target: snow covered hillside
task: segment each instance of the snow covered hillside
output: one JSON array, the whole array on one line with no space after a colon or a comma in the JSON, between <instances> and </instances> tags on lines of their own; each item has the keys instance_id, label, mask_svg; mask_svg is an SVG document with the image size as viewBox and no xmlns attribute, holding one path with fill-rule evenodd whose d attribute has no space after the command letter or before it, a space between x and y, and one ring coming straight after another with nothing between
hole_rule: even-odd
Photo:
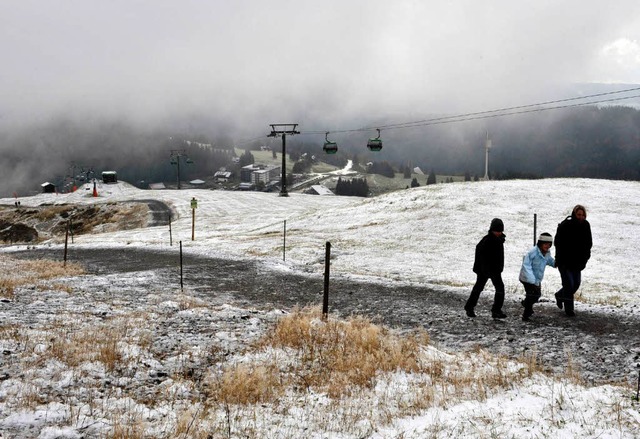
<instances>
[{"instance_id":1,"label":"snow covered hillside","mask_svg":"<svg viewBox=\"0 0 640 439\"><path fill-rule=\"evenodd\" d=\"M585 204L592 228L594 245L590 262L583 273L582 300L594 303L610 302L616 304L640 303L640 273L637 269L637 250L640 246L640 182L576 179L544 179L440 184L399 191L370 199L292 194L287 198L270 193L197 190L168 191L140 190L126 183L98 186L98 198L83 188L72 194L44 194L19 199L23 207L48 203L99 203L141 199L158 199L171 206L175 214L172 230L173 242L183 241L184 251L234 258L256 258L279 269L315 273L323 273L325 241L332 244L332 274L383 281L444 286L468 290L475 280L472 268L474 246L487 231L491 218L498 217L505 222L505 271L503 275L508 292L520 288L518 276L522 255L534 242L534 214L537 214L537 231L554 234L558 223L569 214L575 204ZM169 248L170 239L168 226L77 236L74 246L137 246ZM543 286L543 294L548 295L560 287L559 274L554 270L548 270ZM195 213L195 241L190 240L192 223L190 200L195 197L199 203ZM282 251L286 220L286 254ZM0 203L13 205L14 199L1 199Z\"/></svg>"},{"instance_id":2,"label":"snow covered hillside","mask_svg":"<svg viewBox=\"0 0 640 439\"><path fill-rule=\"evenodd\" d=\"M441 184L396 192L369 199L292 194L289 198L267 193L196 190L141 191L126 183L99 185L97 198L85 187L70 195L43 194L19 199L22 208L48 204L113 204L133 200L160 200L175 213L171 228L162 226L76 235L70 249L102 254L101 247L114 247L130 271L79 274L57 261L32 261L0 256L0 439L159 438L287 438L377 439L468 438L636 438L640 429L640 415L635 386L640 310L636 251L640 247L639 182L557 179L549 180ZM306 321L286 307L265 306L274 295L310 295L317 279L292 273L322 276L326 241L332 242L332 274L348 285L351 298L365 314L377 287L389 300L382 309L419 317L415 331L430 338L430 344L414 344L416 354L399 356L416 360L416 368L381 370L375 360L357 362L345 371L374 368L367 386L359 387L328 379L324 382L350 391L339 398L305 380L313 367L334 372L321 361L303 363L310 353L325 349L255 345L282 320L303 321L304 332L289 331L295 339L338 324L336 334L345 333L332 312L328 323L317 317ZM594 238L593 256L584 274L581 301L576 319L565 319L552 301L538 305L535 322L522 322L517 314L498 322L481 314L476 320L465 317L461 305L475 278L471 270L475 244L485 234L493 216L505 222L507 306L520 312L518 274L523 252L533 244L533 214L538 214L538 233L554 229L577 202L587 207ZM202 258L206 273L220 266L205 288L179 288L167 281L167 270L155 269L150 257L166 252L144 252L145 256L125 259L123 248L177 251L179 240L188 253L232 259L224 261ZM276 398L238 403L234 388L220 396L229 381L250 396L254 390L280 382ZM415 329L393 328L383 350L391 352ZM548 268L542 290L547 299L559 285L558 272ZM368 345L386 331L359 323ZM256 306L232 293L255 289ZM61 251L60 236L35 246ZM400 300L402 289L419 290L423 297ZM195 196L198 206L195 211L195 239L191 241L192 221L190 202ZM459 350L446 351L440 343L460 338ZM352 279L375 281L354 292ZM601 369L596 382L586 363ZM5 254L28 246L3 246ZM286 259L282 252L286 220ZM13 198L0 201L13 207ZM247 285L247 277L261 286ZM37 257L46 252L24 252Z\"/></svg>"}]
</instances>

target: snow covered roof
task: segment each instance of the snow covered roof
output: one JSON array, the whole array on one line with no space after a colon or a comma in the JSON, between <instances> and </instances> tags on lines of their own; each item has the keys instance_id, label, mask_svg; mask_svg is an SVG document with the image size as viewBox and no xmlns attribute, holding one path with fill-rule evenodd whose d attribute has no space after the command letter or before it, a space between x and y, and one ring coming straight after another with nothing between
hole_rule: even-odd
<instances>
[{"instance_id":1,"label":"snow covered roof","mask_svg":"<svg viewBox=\"0 0 640 439\"><path fill-rule=\"evenodd\" d=\"M319 195L334 195L334 193L324 185L312 185L311 188L314 191Z\"/></svg>"}]
</instances>

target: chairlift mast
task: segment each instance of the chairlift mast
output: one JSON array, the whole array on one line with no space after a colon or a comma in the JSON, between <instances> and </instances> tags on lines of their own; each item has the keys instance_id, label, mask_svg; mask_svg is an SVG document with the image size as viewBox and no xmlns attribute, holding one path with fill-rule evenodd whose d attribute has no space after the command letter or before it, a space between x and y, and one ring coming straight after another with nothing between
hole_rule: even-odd
<instances>
[{"instance_id":1,"label":"chairlift mast","mask_svg":"<svg viewBox=\"0 0 640 439\"><path fill-rule=\"evenodd\" d=\"M185 149L173 149L170 153L170 163L177 166L177 190L181 189L180 180L180 162L182 157L186 157L185 158L186 163L193 163L193 161L189 158Z\"/></svg>"},{"instance_id":2,"label":"chairlift mast","mask_svg":"<svg viewBox=\"0 0 640 439\"><path fill-rule=\"evenodd\" d=\"M298 124L270 124L272 130L268 137L273 137L282 136L282 160L281 181L281 185L280 196L288 196L286 185L286 135L293 135L301 133L295 130Z\"/></svg>"}]
</instances>

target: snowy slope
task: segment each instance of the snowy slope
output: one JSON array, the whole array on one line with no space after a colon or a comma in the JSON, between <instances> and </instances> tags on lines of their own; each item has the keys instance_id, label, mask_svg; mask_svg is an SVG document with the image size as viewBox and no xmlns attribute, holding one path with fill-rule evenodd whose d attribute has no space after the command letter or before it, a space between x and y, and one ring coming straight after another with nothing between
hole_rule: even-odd
<instances>
[{"instance_id":1,"label":"snowy slope","mask_svg":"<svg viewBox=\"0 0 640 439\"><path fill-rule=\"evenodd\" d=\"M501 217L505 224L505 270L503 277L508 290L519 288L518 275L522 255L533 243L534 214L537 214L537 232L555 233L556 226L578 203L586 206L594 240L592 258L583 274L584 282L581 290L585 300L592 302L639 303L640 274L637 269L637 250L640 246L640 183L632 182L579 179L548 179L440 184L395 192L369 199L349 197L314 196L292 193L288 198L269 193L196 190L140 190L126 183L98 186L98 198L83 188L72 194L42 194L21 199L22 206L50 203L97 203L139 199L158 199L170 205L177 216L172 225L172 241L182 240L185 251L235 258L257 258L280 269L319 273L323 271L325 242L332 242L332 274L390 281L468 289L475 279L472 269L474 244L486 233L492 217ZM165 248L169 246L169 230L167 226L102 234L77 236L75 246L110 246L127 245ZM546 295L560 287L559 276L555 270L548 270L542 290ZM189 201L194 197L198 200L195 223L195 240L191 241L192 218ZM282 250L286 220L286 255ZM14 199L3 199L0 203L12 204Z\"/></svg>"}]
</instances>

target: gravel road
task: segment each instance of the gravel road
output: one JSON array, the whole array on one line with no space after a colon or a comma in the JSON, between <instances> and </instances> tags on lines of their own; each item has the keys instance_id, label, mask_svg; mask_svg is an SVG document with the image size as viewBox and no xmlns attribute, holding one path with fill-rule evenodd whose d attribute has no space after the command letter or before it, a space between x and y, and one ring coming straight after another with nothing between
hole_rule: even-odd
<instances>
[{"instance_id":1,"label":"gravel road","mask_svg":"<svg viewBox=\"0 0 640 439\"><path fill-rule=\"evenodd\" d=\"M569 362L588 383L626 382L634 386L638 379L640 356L640 310L637 306L628 308L593 306L577 303L577 318L569 319L550 301L541 302L534 308L536 312L530 322L521 321L520 297L507 297L504 310L509 318L499 321L490 318L492 292L484 292L476 309L478 317L474 319L467 318L462 310L467 295L452 291L404 286L393 286L342 279L331 279L329 307L331 313L343 316L354 314L370 316L376 321L402 330L423 327L427 330L434 345L446 351L472 350L478 347L513 359L535 351L541 365L557 373L564 373ZM223 260L190 255L183 255L183 285L190 293L215 303L227 303L243 307L288 309L296 305L322 304L323 276L302 276L273 271L256 262ZM69 260L82 263L91 274L131 273L153 270L156 275L150 288L180 287L179 252L161 252L136 249L73 249L69 253ZM15 257L62 259L61 251L38 249L14 253Z\"/></svg>"}]
</instances>

